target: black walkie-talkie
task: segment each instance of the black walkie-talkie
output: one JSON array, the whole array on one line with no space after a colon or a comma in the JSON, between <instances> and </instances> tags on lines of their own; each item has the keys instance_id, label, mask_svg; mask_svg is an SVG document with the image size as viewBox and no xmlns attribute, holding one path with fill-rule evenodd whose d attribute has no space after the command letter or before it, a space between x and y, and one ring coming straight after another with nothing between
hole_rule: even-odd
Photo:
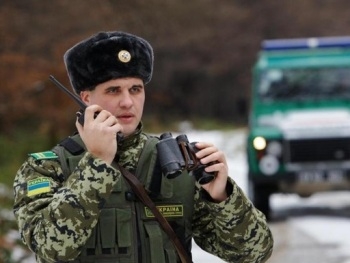
<instances>
[{"instance_id":1,"label":"black walkie-talkie","mask_svg":"<svg viewBox=\"0 0 350 263\"><path fill-rule=\"evenodd\" d=\"M78 111L81 113L79 117L78 118L78 122L82 125L84 125L84 112L87 106L78 96L71 92L53 76L51 74L49 77L52 82L63 91L68 95L79 105L81 109ZM119 142L123 139L123 135L119 132L117 134L117 142ZM99 114L97 113L96 112L95 117Z\"/></svg>"}]
</instances>

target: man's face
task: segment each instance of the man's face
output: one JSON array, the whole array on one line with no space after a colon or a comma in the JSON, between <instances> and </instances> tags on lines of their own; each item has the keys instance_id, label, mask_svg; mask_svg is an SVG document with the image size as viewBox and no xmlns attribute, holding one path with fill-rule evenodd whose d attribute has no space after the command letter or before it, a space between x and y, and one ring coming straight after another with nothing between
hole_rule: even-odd
<instances>
[{"instance_id":1,"label":"man's face","mask_svg":"<svg viewBox=\"0 0 350 263\"><path fill-rule=\"evenodd\" d=\"M132 134L141 120L142 116L145 99L145 93L143 81L141 79L132 77L120 78L107 81L96 86L95 90L89 91L82 91L80 95L83 101L88 105L97 104L114 115L123 128L123 134L126 136Z\"/></svg>"}]
</instances>

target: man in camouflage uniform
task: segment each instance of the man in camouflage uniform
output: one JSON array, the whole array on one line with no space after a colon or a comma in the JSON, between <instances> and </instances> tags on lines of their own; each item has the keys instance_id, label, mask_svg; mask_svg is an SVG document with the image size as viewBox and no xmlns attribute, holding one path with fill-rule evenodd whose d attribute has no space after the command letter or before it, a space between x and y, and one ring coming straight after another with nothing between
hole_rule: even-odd
<instances>
[{"instance_id":1,"label":"man in camouflage uniform","mask_svg":"<svg viewBox=\"0 0 350 263\"><path fill-rule=\"evenodd\" d=\"M195 144L199 150L196 155L200 162L207 165L205 170L216 174L215 180L201 186L186 171L176 178L165 178L158 169L156 143L151 144L150 136L143 133L141 120L145 98L144 86L151 80L153 65L153 50L147 41L131 34L120 32L101 32L77 44L67 51L64 57L68 74L74 90L87 105L84 115L84 122L76 122L78 134L63 141L51 151L31 154L18 171L14 183L15 200L14 211L24 243L36 254L37 262L149 262L156 263L181 261L169 238L160 227L154 216L135 195L121 173L116 163L130 171L141 181L149 195L172 227L190 257L192 237L202 249L219 257L228 262L265 262L272 253L273 239L263 214L255 208L235 182L228 175L228 168L224 154L210 143L202 142ZM116 133L123 133L123 139L117 142Z\"/></svg>"}]
</instances>

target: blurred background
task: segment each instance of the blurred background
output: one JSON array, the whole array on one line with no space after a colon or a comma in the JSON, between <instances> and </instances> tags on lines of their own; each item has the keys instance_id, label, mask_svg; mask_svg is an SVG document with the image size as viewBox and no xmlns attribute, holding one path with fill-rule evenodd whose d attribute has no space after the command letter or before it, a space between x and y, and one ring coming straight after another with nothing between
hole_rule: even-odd
<instances>
[{"instance_id":1,"label":"blurred background","mask_svg":"<svg viewBox=\"0 0 350 263\"><path fill-rule=\"evenodd\" d=\"M16 238L7 238L10 232L16 237L11 207L12 183L16 171L28 153L49 149L59 140L74 131L75 112L79 108L67 96L50 82L48 78L52 74L65 85L70 88L62 57L65 51L77 42L99 31L125 31L144 37L152 44L155 53L154 76L146 91L145 121L146 131L157 132L165 129L176 131L184 120L194 128L224 130L244 129L247 125L251 80L251 71L262 40L278 38L294 38L348 35L350 26L349 1L343 0L328 1L324 0L266 0L262 1L246 0L212 0L172 1L168 0L128 1L107 0L103 1L90 0L78 1L0 0L0 165L1 169L0 184L0 234L6 238L0 237L0 262L25 262L10 257Z\"/></svg>"},{"instance_id":2,"label":"blurred background","mask_svg":"<svg viewBox=\"0 0 350 263\"><path fill-rule=\"evenodd\" d=\"M154 76L147 88L147 98L145 117L152 120L153 125L168 123L184 118L192 120L209 118L233 124L245 124L247 120L247 109L250 93L251 70L262 39L346 35L349 30L350 18L347 12L350 3L344 0L331 1L317 0L274 1L270 0L262 1L245 0L231 1L198 0L188 1L100 1L89 0L72 2L67 0L51 2L30 0L0 1L0 82L0 133L9 135L20 126L27 128L35 128L54 137L66 134L66 130L71 128L77 106L72 102L47 79L51 73L65 85L69 87L62 57L65 51L77 42L99 31L118 30L130 32L145 38L152 44L155 54Z\"/></svg>"}]
</instances>

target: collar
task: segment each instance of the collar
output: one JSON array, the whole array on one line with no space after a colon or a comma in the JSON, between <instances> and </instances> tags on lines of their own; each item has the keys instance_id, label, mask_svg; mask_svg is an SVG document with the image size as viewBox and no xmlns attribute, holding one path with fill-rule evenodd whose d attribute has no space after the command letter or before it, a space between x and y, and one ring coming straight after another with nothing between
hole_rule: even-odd
<instances>
[{"instance_id":1,"label":"collar","mask_svg":"<svg viewBox=\"0 0 350 263\"><path fill-rule=\"evenodd\" d=\"M140 122L135 130L131 135L124 137L121 141L118 146L118 152L124 151L130 147L133 146L137 145L140 142L141 134L143 130L143 126L142 122Z\"/></svg>"}]
</instances>

